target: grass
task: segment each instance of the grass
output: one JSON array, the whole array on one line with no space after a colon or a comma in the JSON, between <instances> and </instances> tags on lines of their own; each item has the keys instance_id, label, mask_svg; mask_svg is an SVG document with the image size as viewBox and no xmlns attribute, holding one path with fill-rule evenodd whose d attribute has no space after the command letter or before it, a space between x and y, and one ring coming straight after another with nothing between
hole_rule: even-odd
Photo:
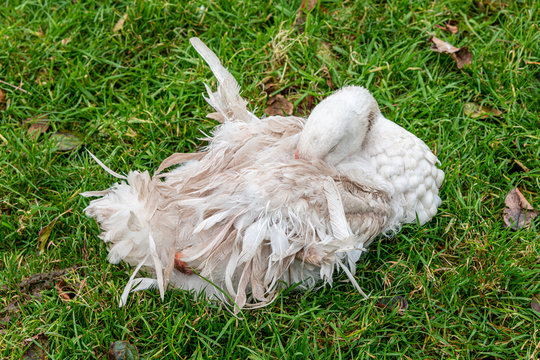
<instances>
[{"instance_id":1,"label":"grass","mask_svg":"<svg viewBox=\"0 0 540 360\"><path fill-rule=\"evenodd\" d=\"M6 97L0 109L0 285L5 287L0 303L0 358L19 359L25 351L25 339L44 333L48 357L56 359L104 358L112 341L126 340L136 345L143 358L354 359L388 358L433 359L535 359L540 357L540 316L530 308L532 295L540 293L540 246L537 223L516 233L504 227L502 217L505 195L517 185L535 208L540 208L538 193L540 183L539 68L540 40L538 6L535 1L322 1L301 22L296 15L301 1L245 1L232 4L226 1L73 1L22 0L2 2L0 18L0 88ZM216 83L208 69L189 45L188 38L197 35L209 45L238 79L254 113L262 116L268 96L281 93L294 103L297 114L314 99L316 103L341 86L355 84L367 87L378 101L384 115L421 137L438 155L446 174L439 215L423 227L407 226L394 238L377 241L358 265L357 278L362 287L373 294L365 301L341 275L334 287L303 293L284 291L275 303L261 310L244 311L241 320L215 304L182 292L168 291L163 303L154 291L134 294L124 309L116 306L130 270L126 265L109 265L97 225L82 213L88 201L77 194L82 191L106 188L115 181L86 154L89 149L115 171L154 169L172 152L194 151L203 144L198 138L216 124L205 118L210 109L201 96L204 82ZM16 285L30 276L68 267L76 263L82 268L30 296ZM472 65L460 71L449 56L430 51L428 39L434 35L457 46L469 46L473 55ZM51 134L59 130L78 134L85 144L74 151L59 152ZM501 110L502 115L471 119L462 109L470 102ZM375 306L378 301L399 295L406 297L409 306L405 314ZM51 124L48 131L32 139L25 119L45 116ZM55 224L40 253L38 233L63 212ZM460 30L456 36L439 28L453 20ZM71 300L63 299L54 286L72 291ZM121 30L112 30L125 13L127 17Z\"/></svg>"}]
</instances>

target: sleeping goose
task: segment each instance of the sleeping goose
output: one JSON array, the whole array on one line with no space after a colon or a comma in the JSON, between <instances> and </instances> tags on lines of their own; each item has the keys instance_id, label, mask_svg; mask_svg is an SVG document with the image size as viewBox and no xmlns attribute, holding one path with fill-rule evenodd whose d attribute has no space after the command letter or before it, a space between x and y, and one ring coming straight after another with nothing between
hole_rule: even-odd
<instances>
[{"instance_id":1,"label":"sleeping goose","mask_svg":"<svg viewBox=\"0 0 540 360\"><path fill-rule=\"evenodd\" d=\"M441 201L437 193L443 179L443 172L437 168L438 159L420 139L383 117L374 98L365 88L352 86L341 89L318 104L308 118L272 116L260 119L246 109L247 102L240 96L238 83L222 65L216 55L197 38L192 38L191 43L208 64L219 82L215 93L207 85L208 103L217 111L208 116L222 123L215 128L206 151L192 154L173 154L162 163L153 176L146 172L132 171L126 176L115 173L91 154L102 167L123 181L104 191L86 192L84 196L97 196L84 211L98 221L102 230L101 238L109 244L109 262L125 261L135 267L121 297L120 306L124 305L130 292L157 287L162 298L167 286L203 292L209 297L234 305L234 309L263 306L275 300L280 286L300 283L300 288L311 287L320 280L331 285L333 272L338 269L344 272L357 290L365 296L354 277L356 263L366 248L378 235L396 232L403 223L419 221L421 225L434 216ZM151 278L135 278L142 267L154 274ZM181 164L165 174L164 169Z\"/></svg>"}]
</instances>

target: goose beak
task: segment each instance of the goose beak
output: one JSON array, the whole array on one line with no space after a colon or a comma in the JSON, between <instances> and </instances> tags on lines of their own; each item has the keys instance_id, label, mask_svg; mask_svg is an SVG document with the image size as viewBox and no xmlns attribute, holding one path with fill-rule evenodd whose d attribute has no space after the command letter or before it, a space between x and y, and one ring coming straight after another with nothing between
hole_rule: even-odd
<instances>
[{"instance_id":1,"label":"goose beak","mask_svg":"<svg viewBox=\"0 0 540 360\"><path fill-rule=\"evenodd\" d=\"M295 152L294 157L296 160L300 159L299 153L297 148L297 150Z\"/></svg>"}]
</instances>

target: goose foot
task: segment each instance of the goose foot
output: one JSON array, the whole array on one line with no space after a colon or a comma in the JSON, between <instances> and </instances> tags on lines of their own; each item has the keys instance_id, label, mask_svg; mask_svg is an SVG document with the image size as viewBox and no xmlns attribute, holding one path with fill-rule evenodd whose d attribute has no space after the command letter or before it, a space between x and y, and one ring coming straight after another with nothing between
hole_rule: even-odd
<instances>
[{"instance_id":1,"label":"goose foot","mask_svg":"<svg viewBox=\"0 0 540 360\"><path fill-rule=\"evenodd\" d=\"M175 269L187 275L191 275L194 273L191 267L185 262L181 260L182 256L182 252L178 252L175 254L174 267Z\"/></svg>"}]
</instances>

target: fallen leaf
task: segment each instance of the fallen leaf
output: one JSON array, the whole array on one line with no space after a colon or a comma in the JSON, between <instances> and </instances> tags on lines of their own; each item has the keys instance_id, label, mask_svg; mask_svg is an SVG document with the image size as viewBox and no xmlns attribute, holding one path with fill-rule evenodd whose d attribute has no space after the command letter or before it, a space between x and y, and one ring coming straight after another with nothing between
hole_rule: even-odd
<instances>
[{"instance_id":1,"label":"fallen leaf","mask_svg":"<svg viewBox=\"0 0 540 360\"><path fill-rule=\"evenodd\" d=\"M486 118L492 115L494 116L498 116L502 115L502 112L496 109L491 108L486 106L475 104L477 103L466 103L463 108L465 115L469 116L473 118Z\"/></svg>"},{"instance_id":2,"label":"fallen leaf","mask_svg":"<svg viewBox=\"0 0 540 360\"><path fill-rule=\"evenodd\" d=\"M39 135L45 132L46 132L49 127L49 121L45 115L41 115L35 117L26 119L24 122L26 124L30 124L30 126L28 130L27 131L28 134L32 139L36 139Z\"/></svg>"},{"instance_id":3,"label":"fallen leaf","mask_svg":"<svg viewBox=\"0 0 540 360\"><path fill-rule=\"evenodd\" d=\"M69 151L74 149L83 144L82 140L76 135L72 133L63 131L64 132L57 132L51 135L52 139L57 141L58 145L58 151Z\"/></svg>"},{"instance_id":4,"label":"fallen leaf","mask_svg":"<svg viewBox=\"0 0 540 360\"><path fill-rule=\"evenodd\" d=\"M54 286L58 293L58 294L63 300L68 301L73 299L76 295L76 291L74 291L71 287L64 279L60 279L60 281L56 282L55 286Z\"/></svg>"},{"instance_id":5,"label":"fallen leaf","mask_svg":"<svg viewBox=\"0 0 540 360\"><path fill-rule=\"evenodd\" d=\"M306 14L312 11L316 6L318 2L318 0L302 0L302 2L298 10L297 9L296 17L293 24L294 26L300 33L304 33L305 27L304 25L306 21Z\"/></svg>"},{"instance_id":6,"label":"fallen leaf","mask_svg":"<svg viewBox=\"0 0 540 360\"><path fill-rule=\"evenodd\" d=\"M55 286L55 288L58 292L58 294L63 300L67 301L71 300L72 297L65 292L61 287L57 286Z\"/></svg>"},{"instance_id":7,"label":"fallen leaf","mask_svg":"<svg viewBox=\"0 0 540 360\"><path fill-rule=\"evenodd\" d=\"M121 31L123 29L126 19L127 21L128 15L126 12L117 22L113 28L113 33L117 33Z\"/></svg>"},{"instance_id":8,"label":"fallen leaf","mask_svg":"<svg viewBox=\"0 0 540 360\"><path fill-rule=\"evenodd\" d=\"M408 309L408 303L406 299L402 296L395 296L392 298L387 298L379 300L375 305L382 308L387 308L391 310L395 307L397 306L398 308L398 312L401 316L405 314L407 309Z\"/></svg>"},{"instance_id":9,"label":"fallen leaf","mask_svg":"<svg viewBox=\"0 0 540 360\"><path fill-rule=\"evenodd\" d=\"M504 223L513 230L529 227L533 219L538 215L538 211L535 210L525 198L518 188L515 188L510 191L505 200L506 207L503 214Z\"/></svg>"},{"instance_id":10,"label":"fallen leaf","mask_svg":"<svg viewBox=\"0 0 540 360\"><path fill-rule=\"evenodd\" d=\"M6 102L6 92L4 90L0 89L0 110L3 110Z\"/></svg>"},{"instance_id":11,"label":"fallen leaf","mask_svg":"<svg viewBox=\"0 0 540 360\"><path fill-rule=\"evenodd\" d=\"M60 217L69 212L73 209L71 208L59 215L52 221L46 226L39 231L38 236L38 251L41 252L44 250L47 241L50 235L55 224Z\"/></svg>"},{"instance_id":12,"label":"fallen leaf","mask_svg":"<svg viewBox=\"0 0 540 360\"><path fill-rule=\"evenodd\" d=\"M455 25L450 24L452 23L448 23L443 26L441 25L435 25L435 27L442 29L449 32L453 34L457 34L458 32L458 27Z\"/></svg>"},{"instance_id":13,"label":"fallen leaf","mask_svg":"<svg viewBox=\"0 0 540 360\"><path fill-rule=\"evenodd\" d=\"M457 34L458 32L458 27L450 24L446 24L446 29L453 34Z\"/></svg>"},{"instance_id":14,"label":"fallen leaf","mask_svg":"<svg viewBox=\"0 0 540 360\"><path fill-rule=\"evenodd\" d=\"M280 115L291 115L293 110L293 104L289 101L282 95L279 94L270 98L268 101L267 106L264 112L269 116Z\"/></svg>"},{"instance_id":15,"label":"fallen leaf","mask_svg":"<svg viewBox=\"0 0 540 360\"><path fill-rule=\"evenodd\" d=\"M116 341L111 344L108 354L109 360L135 360L139 359L138 349L133 345L126 341Z\"/></svg>"},{"instance_id":16,"label":"fallen leaf","mask_svg":"<svg viewBox=\"0 0 540 360\"><path fill-rule=\"evenodd\" d=\"M7 96L5 91L1 89L0 90L0 111L4 110L6 107L6 100Z\"/></svg>"},{"instance_id":17,"label":"fallen leaf","mask_svg":"<svg viewBox=\"0 0 540 360\"><path fill-rule=\"evenodd\" d=\"M23 344L27 347L22 357L23 360L38 360L47 359L47 355L48 339L44 332L37 335L27 339L23 340Z\"/></svg>"},{"instance_id":18,"label":"fallen leaf","mask_svg":"<svg viewBox=\"0 0 540 360\"><path fill-rule=\"evenodd\" d=\"M46 226L39 231L38 236L38 249L41 253L44 250L45 246L54 226L58 219L59 218L56 218Z\"/></svg>"},{"instance_id":19,"label":"fallen leaf","mask_svg":"<svg viewBox=\"0 0 540 360\"><path fill-rule=\"evenodd\" d=\"M449 54L456 62L459 69L461 69L472 62L472 55L467 47L457 48L450 44L441 40L440 38L433 37L429 40L433 43L430 49L436 52Z\"/></svg>"},{"instance_id":20,"label":"fallen leaf","mask_svg":"<svg viewBox=\"0 0 540 360\"><path fill-rule=\"evenodd\" d=\"M302 2L300 6L299 11L303 10L309 12L311 12L316 6L318 2L318 0L302 0Z\"/></svg>"},{"instance_id":21,"label":"fallen leaf","mask_svg":"<svg viewBox=\"0 0 540 360\"><path fill-rule=\"evenodd\" d=\"M46 122L37 122L32 124L28 130L28 133L32 139L36 139L40 134L45 132L49 127L49 124Z\"/></svg>"},{"instance_id":22,"label":"fallen leaf","mask_svg":"<svg viewBox=\"0 0 540 360\"><path fill-rule=\"evenodd\" d=\"M535 311L539 313L540 313L540 294L536 294L538 295L533 295L531 303L531 308Z\"/></svg>"}]
</instances>

